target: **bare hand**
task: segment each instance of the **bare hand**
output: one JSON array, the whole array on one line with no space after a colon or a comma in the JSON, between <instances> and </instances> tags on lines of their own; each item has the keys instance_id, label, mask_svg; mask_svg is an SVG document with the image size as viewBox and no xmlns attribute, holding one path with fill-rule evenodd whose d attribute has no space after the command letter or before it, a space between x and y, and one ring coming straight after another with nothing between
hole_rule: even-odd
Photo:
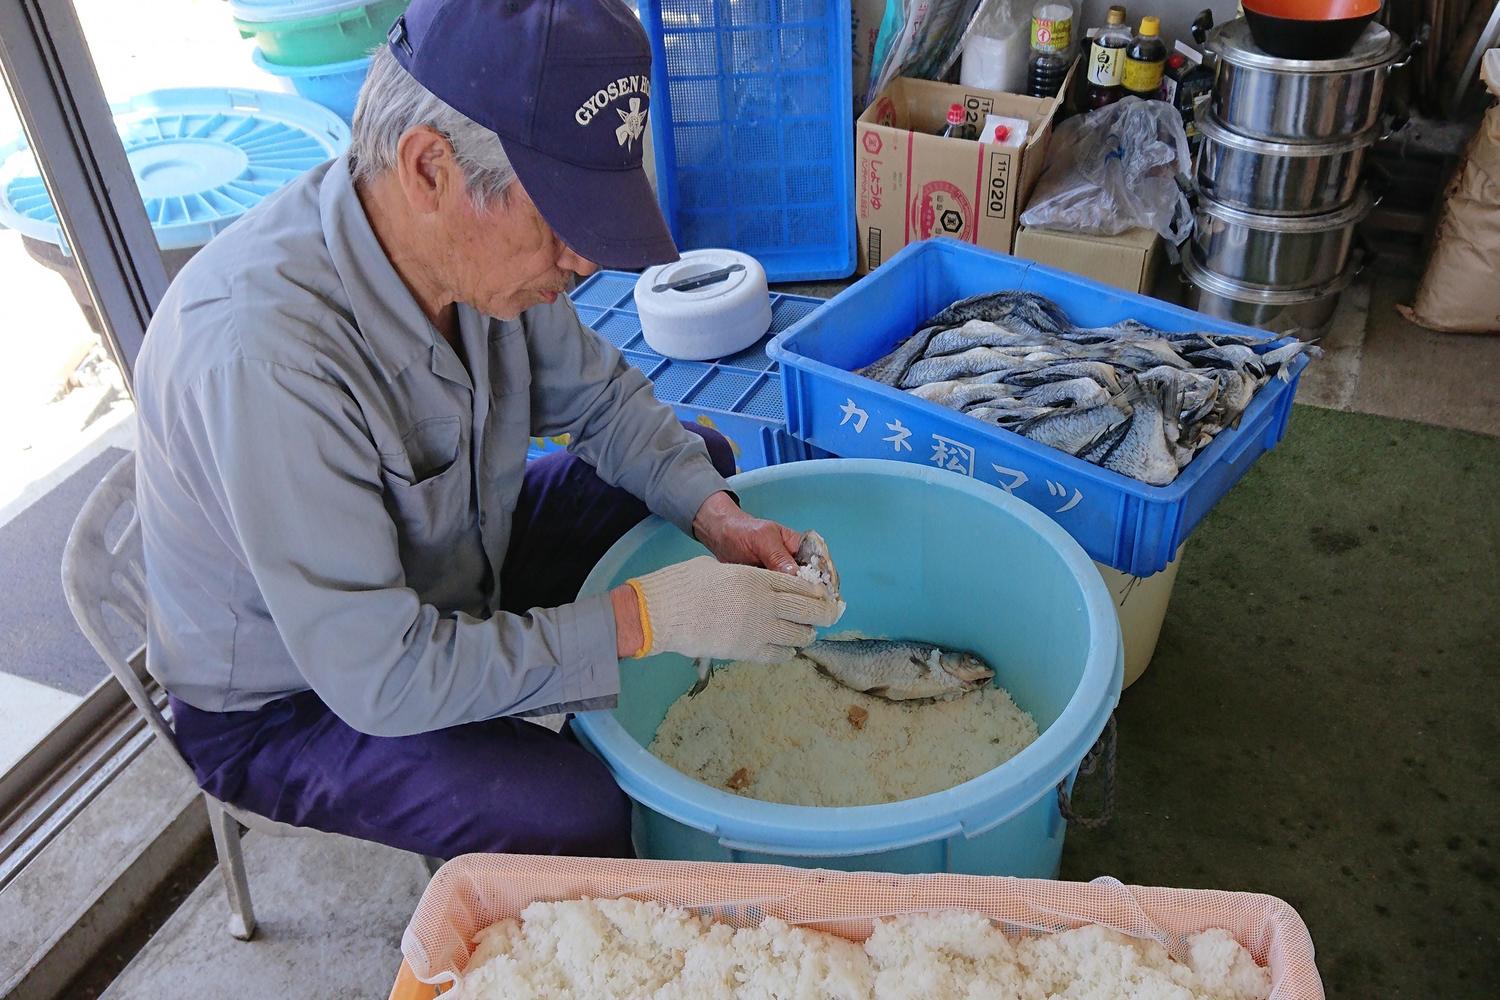
<instances>
[{"instance_id":1,"label":"bare hand","mask_svg":"<svg viewBox=\"0 0 1500 1000\"><path fill-rule=\"evenodd\" d=\"M750 565L794 575L798 569L794 556L803 539L801 534L775 522L759 518L744 512L727 493L720 492L708 497L694 518L693 529L694 536L707 547L720 562Z\"/></svg>"}]
</instances>

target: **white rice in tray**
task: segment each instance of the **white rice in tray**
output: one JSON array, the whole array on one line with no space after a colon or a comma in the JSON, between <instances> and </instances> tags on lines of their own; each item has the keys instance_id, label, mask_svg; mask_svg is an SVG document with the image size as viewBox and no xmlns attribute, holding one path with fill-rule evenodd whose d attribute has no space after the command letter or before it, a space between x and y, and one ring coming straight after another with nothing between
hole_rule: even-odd
<instances>
[{"instance_id":1,"label":"white rice in tray","mask_svg":"<svg viewBox=\"0 0 1500 1000\"><path fill-rule=\"evenodd\" d=\"M1009 760L1038 737L1036 722L999 687L987 687L947 702L897 703L856 692L819 673L804 660L780 664L733 663L716 669L710 685L696 697L681 696L669 709L649 749L664 762L705 783L760 800L811 806L848 806L886 803L933 793L974 778Z\"/></svg>"},{"instance_id":2,"label":"white rice in tray","mask_svg":"<svg viewBox=\"0 0 1500 1000\"><path fill-rule=\"evenodd\" d=\"M1010 939L981 914L960 910L910 914L879 921L863 946L827 933L799 928L769 917L758 927L738 930L659 903L622 899L532 903L517 920L506 919L481 932L462 983L465 1000L914 1000L1264 1000L1270 992L1270 976L1226 930L1208 930L1187 938L1188 962L1173 960L1161 945L1095 925L1033 938Z\"/></svg>"}]
</instances>

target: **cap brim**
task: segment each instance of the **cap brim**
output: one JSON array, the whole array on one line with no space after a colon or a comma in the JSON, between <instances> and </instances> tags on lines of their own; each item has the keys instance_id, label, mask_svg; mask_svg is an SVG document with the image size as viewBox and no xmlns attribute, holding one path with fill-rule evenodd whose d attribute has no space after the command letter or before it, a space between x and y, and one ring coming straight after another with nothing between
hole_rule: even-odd
<instances>
[{"instance_id":1,"label":"cap brim","mask_svg":"<svg viewBox=\"0 0 1500 1000\"><path fill-rule=\"evenodd\" d=\"M544 219L574 252L602 268L634 270L679 260L679 254L643 169L603 170L585 168L559 161L518 143L506 142L505 150L525 190Z\"/></svg>"}]
</instances>

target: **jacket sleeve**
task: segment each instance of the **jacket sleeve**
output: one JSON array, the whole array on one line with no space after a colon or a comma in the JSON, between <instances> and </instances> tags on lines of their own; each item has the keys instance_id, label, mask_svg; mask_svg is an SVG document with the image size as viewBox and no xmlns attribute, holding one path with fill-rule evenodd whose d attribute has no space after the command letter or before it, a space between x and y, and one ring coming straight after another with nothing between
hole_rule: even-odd
<instances>
[{"instance_id":1,"label":"jacket sleeve","mask_svg":"<svg viewBox=\"0 0 1500 1000\"><path fill-rule=\"evenodd\" d=\"M627 362L619 351L581 323L570 302L562 298L555 304L530 310L522 317L532 361L532 392L533 434L548 436L568 433L570 450L594 467L604 481L623 488L641 499L650 509L691 535L691 523L701 505L712 493L730 489L712 465L701 439L684 429L671 408L655 400L649 379Z\"/></svg>"},{"instance_id":2,"label":"jacket sleeve","mask_svg":"<svg viewBox=\"0 0 1500 1000\"><path fill-rule=\"evenodd\" d=\"M330 708L353 728L373 735L400 736L508 714L534 714L561 707L608 704L619 689L614 617L607 594L521 616L499 613L484 620L426 605L405 582L395 524L385 505L381 461L356 402L342 387L320 376L267 361L240 358L210 370L187 388L172 448L183 466L201 470L192 485L217 526L237 540L268 612L300 673Z\"/></svg>"}]
</instances>

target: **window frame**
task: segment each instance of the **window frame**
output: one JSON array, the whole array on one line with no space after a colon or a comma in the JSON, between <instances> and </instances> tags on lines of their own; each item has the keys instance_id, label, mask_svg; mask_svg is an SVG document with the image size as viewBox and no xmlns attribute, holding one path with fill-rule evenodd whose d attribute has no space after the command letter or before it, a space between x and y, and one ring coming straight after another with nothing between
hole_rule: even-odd
<instances>
[{"instance_id":1,"label":"window frame","mask_svg":"<svg viewBox=\"0 0 1500 1000\"><path fill-rule=\"evenodd\" d=\"M100 319L105 344L133 397L133 367L152 314L169 284L163 260L72 0L0 0L0 69L72 251ZM131 760L149 745L153 734L113 676L99 683L73 710L0 777L0 889ZM131 664L146 681L143 648L132 655ZM165 694L151 686L153 699L164 703Z\"/></svg>"}]
</instances>

